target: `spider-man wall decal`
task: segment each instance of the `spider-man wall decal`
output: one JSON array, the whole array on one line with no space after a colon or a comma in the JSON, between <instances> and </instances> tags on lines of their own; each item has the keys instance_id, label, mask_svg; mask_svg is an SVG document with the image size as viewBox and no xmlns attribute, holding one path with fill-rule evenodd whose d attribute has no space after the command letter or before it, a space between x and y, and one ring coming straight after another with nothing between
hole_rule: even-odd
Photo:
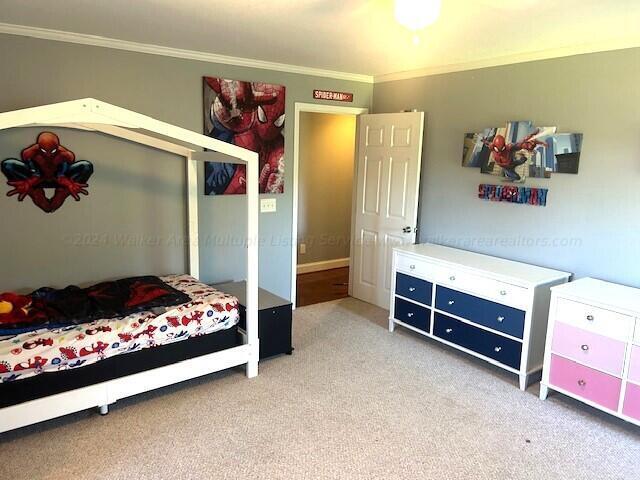
<instances>
[{"instance_id":1,"label":"spider-man wall decal","mask_svg":"<svg viewBox=\"0 0 640 480\"><path fill-rule=\"evenodd\" d=\"M205 127L205 134L217 139L240 146L259 153L259 193L282 193L284 185L284 141L283 130L285 118L285 87L266 83L231 80L213 77L204 77ZM209 195L246 193L246 173L243 165L220 163L205 163L205 194Z\"/></svg>"},{"instance_id":2,"label":"spider-man wall decal","mask_svg":"<svg viewBox=\"0 0 640 480\"><path fill-rule=\"evenodd\" d=\"M37 207L48 213L58 210L70 196L77 201L81 200L81 195L88 195L88 181L94 170L91 162L84 160L76 160L74 153L62 145L58 136L50 132L40 132L35 143L21 151L20 159L8 158L0 162L1 171L7 179L7 183L11 188L7 193L8 197L15 197L21 202L29 197Z\"/></svg>"}]
</instances>

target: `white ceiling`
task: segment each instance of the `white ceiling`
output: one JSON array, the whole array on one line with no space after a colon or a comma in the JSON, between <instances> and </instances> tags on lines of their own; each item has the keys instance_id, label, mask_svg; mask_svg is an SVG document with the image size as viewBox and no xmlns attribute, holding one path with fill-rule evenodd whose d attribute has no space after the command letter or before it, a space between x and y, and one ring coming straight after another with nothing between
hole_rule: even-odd
<instances>
[{"instance_id":1,"label":"white ceiling","mask_svg":"<svg viewBox=\"0 0 640 480\"><path fill-rule=\"evenodd\" d=\"M544 58L547 51L559 52L594 51L640 45L640 0L442 0L441 19L421 33L419 46L413 43L412 34L394 21L392 0L248 0L0 0L0 22L46 28L204 52L367 75L379 75L418 69L437 71L452 65L472 65L500 58L525 58L536 51L535 58Z\"/></svg>"}]
</instances>

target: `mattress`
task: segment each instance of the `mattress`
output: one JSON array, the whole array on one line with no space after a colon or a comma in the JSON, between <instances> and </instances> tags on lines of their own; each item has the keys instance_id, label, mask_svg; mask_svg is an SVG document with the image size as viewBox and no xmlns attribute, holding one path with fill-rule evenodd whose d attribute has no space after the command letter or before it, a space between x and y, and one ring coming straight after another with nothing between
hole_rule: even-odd
<instances>
[{"instance_id":1,"label":"mattress","mask_svg":"<svg viewBox=\"0 0 640 480\"><path fill-rule=\"evenodd\" d=\"M190 302L177 306L136 313L122 318L102 319L76 326L49 330L43 330L0 338L0 382L12 382L48 372L58 372L87 366L108 358L196 337L231 328L239 322L239 312L237 299L202 283L187 275L172 275L161 278L164 282L185 293L191 298Z\"/></svg>"}]
</instances>

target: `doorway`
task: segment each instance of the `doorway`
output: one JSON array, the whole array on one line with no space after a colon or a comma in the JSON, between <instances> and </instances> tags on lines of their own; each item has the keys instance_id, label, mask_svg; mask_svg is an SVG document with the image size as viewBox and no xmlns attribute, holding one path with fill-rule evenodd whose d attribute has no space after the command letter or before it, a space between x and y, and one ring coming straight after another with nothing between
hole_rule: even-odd
<instances>
[{"instance_id":1,"label":"doorway","mask_svg":"<svg viewBox=\"0 0 640 480\"><path fill-rule=\"evenodd\" d=\"M357 135L356 130L356 115L367 113L367 109L347 107L297 103L295 119L294 160L294 191L292 259L292 300L295 306L309 305L348 296L350 251Z\"/></svg>"}]
</instances>

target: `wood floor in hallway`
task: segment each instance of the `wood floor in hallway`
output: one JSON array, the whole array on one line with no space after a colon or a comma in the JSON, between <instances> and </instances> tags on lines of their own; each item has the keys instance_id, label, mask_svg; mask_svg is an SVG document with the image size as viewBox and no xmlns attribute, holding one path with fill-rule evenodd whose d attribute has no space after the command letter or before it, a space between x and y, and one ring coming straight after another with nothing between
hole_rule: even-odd
<instances>
[{"instance_id":1,"label":"wood floor in hallway","mask_svg":"<svg viewBox=\"0 0 640 480\"><path fill-rule=\"evenodd\" d=\"M349 267L343 267L334 269L297 275L297 306L304 306L348 297Z\"/></svg>"}]
</instances>

